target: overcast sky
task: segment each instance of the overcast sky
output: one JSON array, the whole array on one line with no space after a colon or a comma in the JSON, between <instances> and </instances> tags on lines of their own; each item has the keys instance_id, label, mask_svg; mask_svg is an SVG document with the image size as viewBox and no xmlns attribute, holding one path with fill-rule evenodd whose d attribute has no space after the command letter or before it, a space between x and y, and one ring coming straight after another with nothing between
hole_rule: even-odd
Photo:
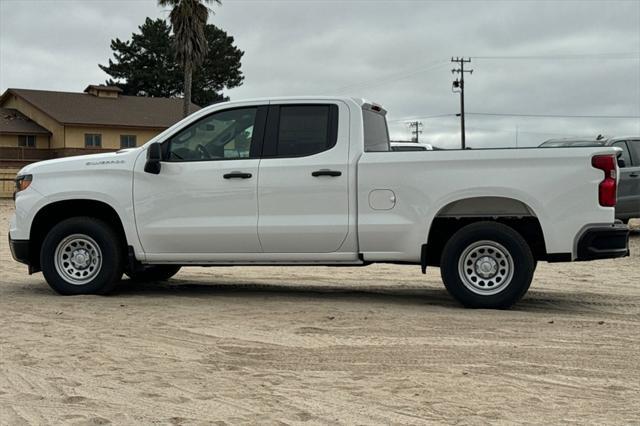
<instances>
[{"instance_id":1,"label":"overcast sky","mask_svg":"<svg viewBox=\"0 0 640 426\"><path fill-rule=\"evenodd\" d=\"M386 1L224 0L209 20L235 37L237 46L245 52L242 68L245 75L245 85L227 92L232 99L285 95L342 94L374 100L386 107L393 139L410 139L406 119L419 118L424 126L420 140L449 148L459 144L459 117L431 117L459 112L459 96L451 92L451 56L471 57L474 74L466 76L466 110L470 113L632 117L610 118L503 117L470 114L467 118L467 139L469 146L516 146L530 146L552 137L640 134L640 40L640 0L618 1ZM152 0L0 0L0 91L10 87L70 91L80 91L89 84L105 82L106 76L96 64L106 63L111 54L109 47L111 38L128 39L147 16L167 18L168 12Z\"/></svg>"}]
</instances>

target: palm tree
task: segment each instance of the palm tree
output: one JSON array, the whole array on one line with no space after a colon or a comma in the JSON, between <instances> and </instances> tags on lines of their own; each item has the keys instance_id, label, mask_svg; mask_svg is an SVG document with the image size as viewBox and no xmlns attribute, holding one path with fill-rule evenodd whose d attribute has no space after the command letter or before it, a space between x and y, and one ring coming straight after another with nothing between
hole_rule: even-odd
<instances>
[{"instance_id":1,"label":"palm tree","mask_svg":"<svg viewBox=\"0 0 640 426\"><path fill-rule=\"evenodd\" d=\"M184 72L184 94L183 115L187 116L190 110L193 68L202 63L207 52L207 43L204 31L209 14L214 12L206 5L214 3L221 4L221 0L157 0L160 6L172 8L169 16L174 35L176 59L183 68Z\"/></svg>"}]
</instances>

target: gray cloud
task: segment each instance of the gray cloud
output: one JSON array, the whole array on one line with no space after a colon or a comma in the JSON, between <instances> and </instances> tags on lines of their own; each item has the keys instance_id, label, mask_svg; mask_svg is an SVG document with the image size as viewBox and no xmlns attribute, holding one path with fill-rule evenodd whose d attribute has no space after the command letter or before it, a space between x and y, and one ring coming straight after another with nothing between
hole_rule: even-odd
<instances>
[{"instance_id":1,"label":"gray cloud","mask_svg":"<svg viewBox=\"0 0 640 426\"><path fill-rule=\"evenodd\" d=\"M227 92L232 98L337 93L369 98L388 108L392 137L407 140L410 131L401 119L459 112L459 97L451 92L450 56L473 56L474 75L467 77L467 112L484 112L588 115L640 115L640 2L636 1L328 1L226 0L210 20L234 36L238 46L246 52L243 62L245 85ZM0 91L10 87L79 91L89 83L102 82L106 77L96 66L110 58L109 41L114 38L128 39L147 16L164 18L168 14L152 0L21 1L0 0ZM581 119L468 116L468 140L471 146L514 146L517 128L519 145L533 145L553 136L640 134L640 119ZM425 118L423 139L444 146L455 146L459 140L459 126L457 117ZM512 59L480 59L484 56L508 56ZM631 52L631 56L592 55ZM541 56L545 59L516 59L523 56Z\"/></svg>"}]
</instances>

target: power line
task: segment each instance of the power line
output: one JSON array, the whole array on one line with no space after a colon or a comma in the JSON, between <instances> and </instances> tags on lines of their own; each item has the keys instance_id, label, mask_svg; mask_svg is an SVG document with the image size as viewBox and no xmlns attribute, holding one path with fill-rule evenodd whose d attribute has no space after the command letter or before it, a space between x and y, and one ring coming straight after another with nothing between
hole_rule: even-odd
<instances>
[{"instance_id":1,"label":"power line","mask_svg":"<svg viewBox=\"0 0 640 426\"><path fill-rule=\"evenodd\" d=\"M444 114L440 114L424 116L414 116L397 119L389 120L386 121L389 122L407 122L412 120L423 119L431 119L435 118L452 117L459 115L455 113L446 113Z\"/></svg>"},{"instance_id":2,"label":"power line","mask_svg":"<svg viewBox=\"0 0 640 426\"><path fill-rule=\"evenodd\" d=\"M467 112L466 114L470 115L485 116L495 116L514 117L547 118L577 118L600 119L633 119L640 118L640 115L576 115L554 114L531 114L509 113L500 113L478 112Z\"/></svg>"},{"instance_id":3,"label":"power line","mask_svg":"<svg viewBox=\"0 0 640 426\"><path fill-rule=\"evenodd\" d=\"M483 55L473 56L470 58L481 60L558 60L591 59L595 59L599 60L606 59L640 59L640 52L618 52L616 53L595 53L573 54L562 54L540 55Z\"/></svg>"},{"instance_id":4,"label":"power line","mask_svg":"<svg viewBox=\"0 0 640 426\"><path fill-rule=\"evenodd\" d=\"M540 118L575 118L598 119L640 119L640 115L636 116L634 115L576 115L554 114L535 114L503 113L470 112L465 112L466 115L488 116L507 117ZM423 120L433 119L438 118L457 117L461 114L458 113L445 113L441 114L418 116L412 116L390 120L386 120L389 122L405 122L418 119Z\"/></svg>"},{"instance_id":5,"label":"power line","mask_svg":"<svg viewBox=\"0 0 640 426\"><path fill-rule=\"evenodd\" d=\"M580 137L588 138L593 136L586 133L579 134L575 133L551 132L543 132L539 131L523 130L518 127L517 132L521 134L526 134L548 136ZM466 128L473 131L479 131L501 133L513 133L515 129L504 127L485 127L481 126L471 125Z\"/></svg>"},{"instance_id":6,"label":"power line","mask_svg":"<svg viewBox=\"0 0 640 426\"><path fill-rule=\"evenodd\" d=\"M591 59L603 60L610 59L614 60L617 59L640 59L640 52L611 52L607 53L589 53L567 54L533 55L482 55L472 56L468 59L487 60L568 60ZM367 82L343 86L334 91L340 93L351 90L358 90L387 83L399 81L440 67L449 61L443 60L429 63L425 67L417 69L413 71L399 73L389 75L380 79L372 80Z\"/></svg>"}]
</instances>

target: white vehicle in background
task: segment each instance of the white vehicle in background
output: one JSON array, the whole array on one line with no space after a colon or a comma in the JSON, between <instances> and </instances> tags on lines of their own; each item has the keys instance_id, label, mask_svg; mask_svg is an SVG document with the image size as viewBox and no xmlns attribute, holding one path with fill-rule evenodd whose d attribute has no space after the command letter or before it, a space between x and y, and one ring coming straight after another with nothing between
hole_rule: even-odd
<instances>
[{"instance_id":1,"label":"white vehicle in background","mask_svg":"<svg viewBox=\"0 0 640 426\"><path fill-rule=\"evenodd\" d=\"M391 151L433 151L433 146L427 143L409 142L395 142L390 142L390 147Z\"/></svg>"},{"instance_id":2,"label":"white vehicle in background","mask_svg":"<svg viewBox=\"0 0 640 426\"><path fill-rule=\"evenodd\" d=\"M362 100L343 97L319 98L278 98L216 104L192 114L139 148L113 153L48 160L24 167L17 176L16 210L10 224L9 237L13 258L28 265L31 273L41 270L50 286L61 294L108 293L125 274L135 280L159 280L171 278L181 266L248 265L309 265L362 266L377 262L386 262L439 267L445 285L451 295L467 307L506 308L518 301L529 288L537 261L562 262L628 256L628 227L614 221L618 173L615 147L407 152L391 152L384 108Z\"/></svg>"}]
</instances>

